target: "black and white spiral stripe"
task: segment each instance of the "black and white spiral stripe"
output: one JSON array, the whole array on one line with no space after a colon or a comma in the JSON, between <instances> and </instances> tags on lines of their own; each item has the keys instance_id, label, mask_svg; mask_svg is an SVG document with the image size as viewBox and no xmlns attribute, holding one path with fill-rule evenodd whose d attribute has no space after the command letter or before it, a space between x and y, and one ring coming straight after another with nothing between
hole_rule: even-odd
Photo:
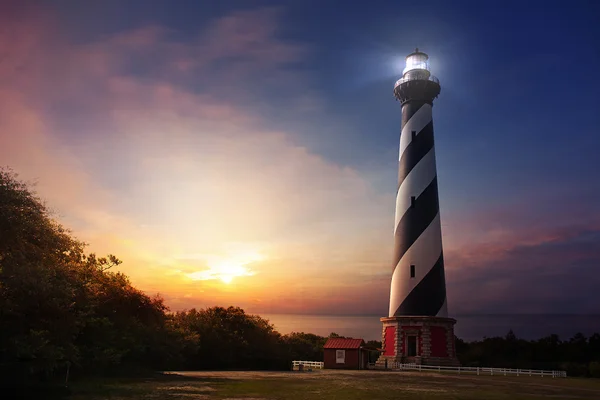
<instances>
[{"instance_id":1,"label":"black and white spiral stripe","mask_svg":"<svg viewBox=\"0 0 600 400\"><path fill-rule=\"evenodd\" d=\"M396 203L394 258L394 270L392 278L389 316L432 316L447 317L446 295L436 168L433 131L432 105L424 101L409 101L402 106L402 129L400 141L399 164L399 176ZM411 277L411 265L414 266L414 277Z\"/></svg>"}]
</instances>

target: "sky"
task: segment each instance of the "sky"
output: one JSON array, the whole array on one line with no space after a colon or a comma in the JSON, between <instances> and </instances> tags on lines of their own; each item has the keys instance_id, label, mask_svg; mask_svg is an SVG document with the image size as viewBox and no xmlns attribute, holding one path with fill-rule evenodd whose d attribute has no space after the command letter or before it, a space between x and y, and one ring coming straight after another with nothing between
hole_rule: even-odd
<instances>
[{"instance_id":1,"label":"sky","mask_svg":"<svg viewBox=\"0 0 600 400\"><path fill-rule=\"evenodd\" d=\"M393 96L393 84L401 75L405 56L417 47L429 54L432 72L440 79L442 91L433 108L449 314L506 313L600 313L597 289L600 285L600 100L600 3L592 0L511 2L447 1L227 1L217 2L144 0L88 2L60 0L34 1L1 1L0 6L0 165L10 167L35 188L61 222L98 254L114 254L124 262L117 269L129 275L133 284L149 294L160 293L172 310L234 304L254 313L345 314L387 315L392 267L393 227L401 112Z\"/></svg>"}]
</instances>

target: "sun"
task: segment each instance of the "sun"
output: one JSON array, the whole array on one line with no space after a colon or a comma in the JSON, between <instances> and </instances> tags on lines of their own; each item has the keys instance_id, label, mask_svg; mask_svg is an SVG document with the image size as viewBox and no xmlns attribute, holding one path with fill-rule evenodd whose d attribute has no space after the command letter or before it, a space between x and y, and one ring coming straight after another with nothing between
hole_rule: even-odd
<instances>
[{"instance_id":1,"label":"sun","mask_svg":"<svg viewBox=\"0 0 600 400\"><path fill-rule=\"evenodd\" d=\"M263 257L255 253L250 255L246 254L226 258L212 259L208 265L209 269L188 274L188 277L193 280L219 280L226 285L231 284L234 280L236 278L247 276L252 276L256 273L247 267L247 265L253 262L258 261L263 259Z\"/></svg>"},{"instance_id":2,"label":"sun","mask_svg":"<svg viewBox=\"0 0 600 400\"><path fill-rule=\"evenodd\" d=\"M244 276L250 276L254 273L248 269L244 264L240 263L235 263L234 261L226 260L226 261L219 263L213 267L213 274L225 284L230 284L234 278ZM249 263L249 261L244 263Z\"/></svg>"}]
</instances>

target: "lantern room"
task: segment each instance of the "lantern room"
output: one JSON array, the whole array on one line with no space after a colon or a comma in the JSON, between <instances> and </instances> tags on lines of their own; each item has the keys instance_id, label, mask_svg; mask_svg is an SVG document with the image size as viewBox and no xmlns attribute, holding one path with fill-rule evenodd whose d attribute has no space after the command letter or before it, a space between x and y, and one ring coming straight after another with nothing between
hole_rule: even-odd
<instances>
[{"instance_id":1,"label":"lantern room","mask_svg":"<svg viewBox=\"0 0 600 400\"><path fill-rule=\"evenodd\" d=\"M429 58L427 54L420 51L417 47L414 52L410 54L406 57L406 65L403 71L403 78L418 77L422 79L426 79L430 76L429 63Z\"/></svg>"}]
</instances>

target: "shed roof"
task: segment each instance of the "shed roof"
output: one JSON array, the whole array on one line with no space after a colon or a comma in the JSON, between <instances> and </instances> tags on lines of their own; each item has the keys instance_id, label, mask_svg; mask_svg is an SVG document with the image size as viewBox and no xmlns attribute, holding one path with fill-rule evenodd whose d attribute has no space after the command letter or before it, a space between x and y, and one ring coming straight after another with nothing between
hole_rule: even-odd
<instances>
[{"instance_id":1,"label":"shed roof","mask_svg":"<svg viewBox=\"0 0 600 400\"><path fill-rule=\"evenodd\" d=\"M357 349L364 345L364 339L342 338L329 338L325 344L323 349Z\"/></svg>"}]
</instances>

